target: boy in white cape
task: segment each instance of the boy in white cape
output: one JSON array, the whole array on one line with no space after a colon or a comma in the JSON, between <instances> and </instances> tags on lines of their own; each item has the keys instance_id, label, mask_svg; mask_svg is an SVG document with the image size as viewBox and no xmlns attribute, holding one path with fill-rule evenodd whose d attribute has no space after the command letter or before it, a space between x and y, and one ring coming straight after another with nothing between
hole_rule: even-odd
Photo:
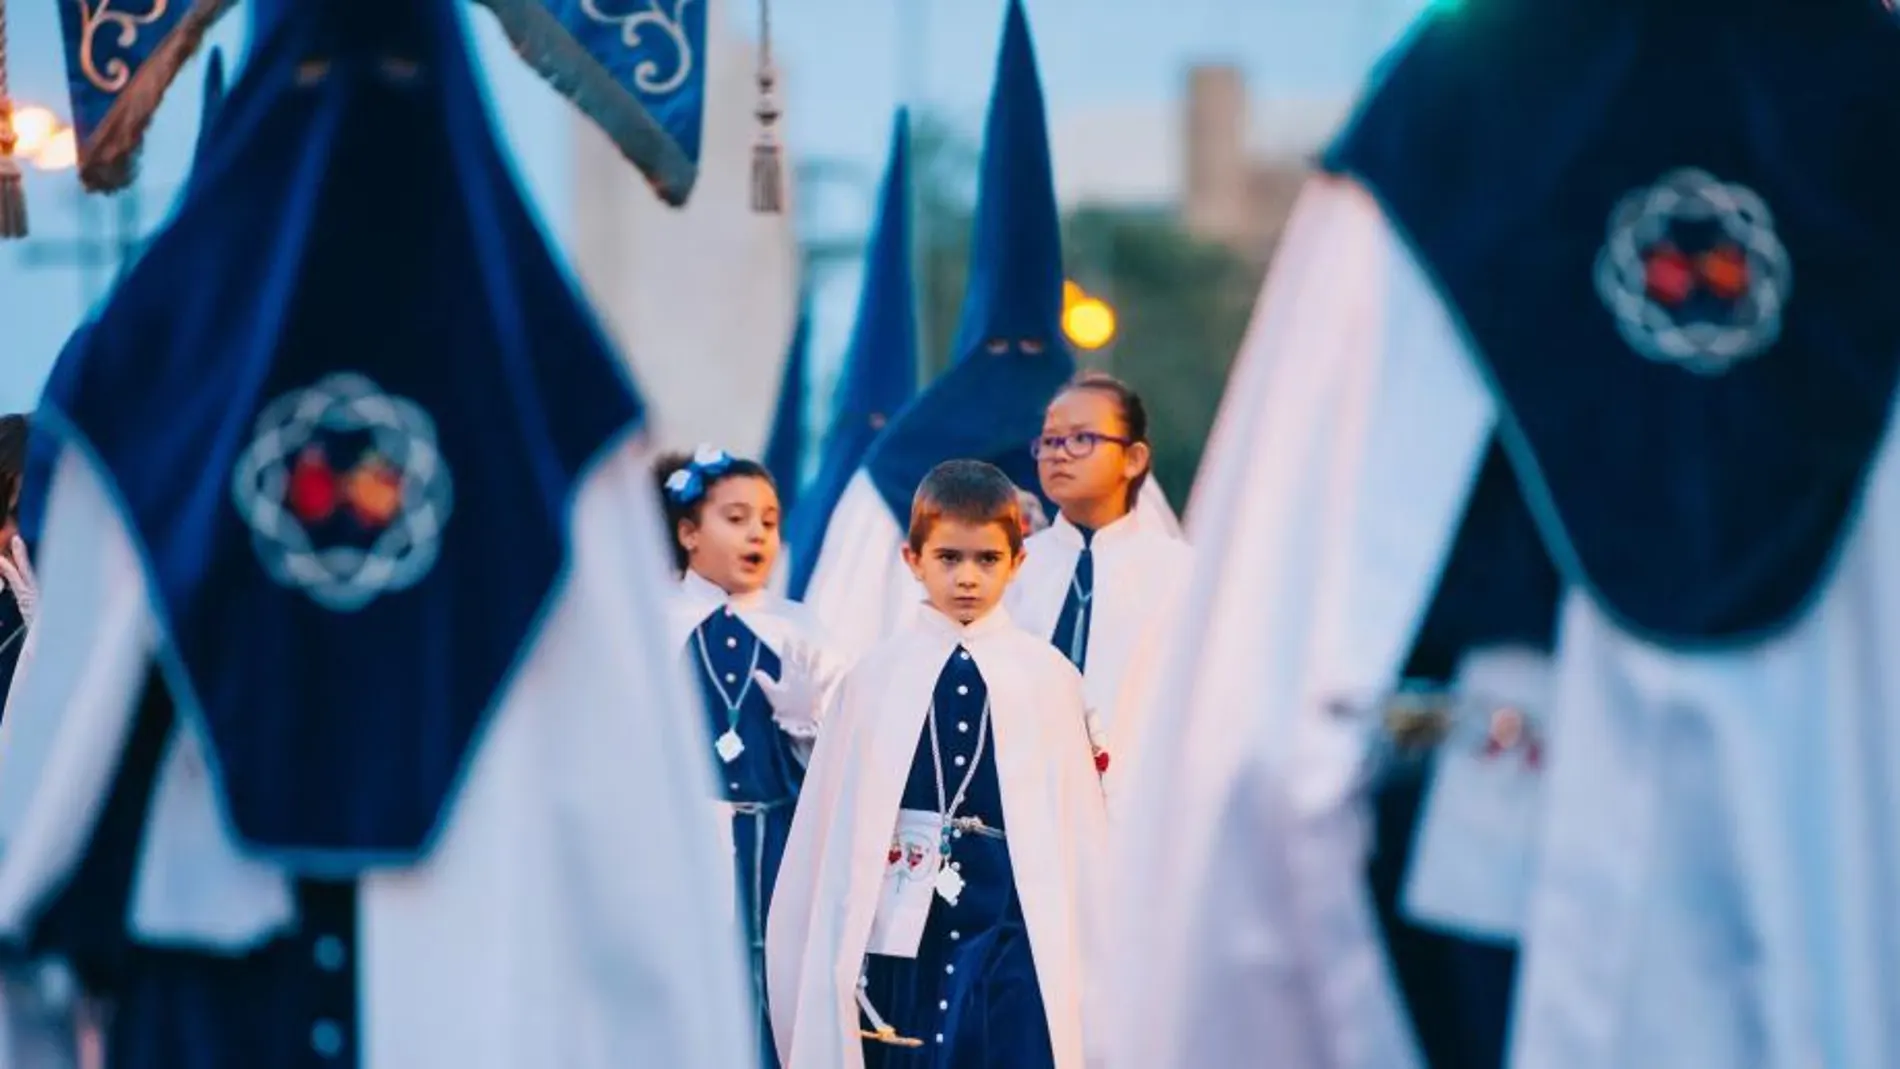
<instances>
[{"instance_id":1,"label":"boy in white cape","mask_svg":"<svg viewBox=\"0 0 1900 1069\"><path fill-rule=\"evenodd\" d=\"M1008 1065L1014 1069L1082 1069L1101 1026L1090 1014L1106 816L1085 724L1080 676L1046 640L1015 627L999 603L1022 560L1021 507L1004 473L979 461L950 461L925 477L914 500L904 559L927 591L928 604L906 628L870 651L847 676L813 758L781 868L767 934L766 968L774 1034L786 1069L881 1069L898 1066Z\"/></svg>"}]
</instances>

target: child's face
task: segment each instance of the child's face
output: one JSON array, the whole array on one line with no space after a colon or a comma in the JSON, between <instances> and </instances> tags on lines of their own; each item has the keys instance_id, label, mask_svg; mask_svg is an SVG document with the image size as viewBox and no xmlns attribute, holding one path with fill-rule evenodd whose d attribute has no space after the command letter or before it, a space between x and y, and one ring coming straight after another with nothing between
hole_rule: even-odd
<instances>
[{"instance_id":1,"label":"child's face","mask_svg":"<svg viewBox=\"0 0 1900 1069\"><path fill-rule=\"evenodd\" d=\"M961 624L971 624L990 612L1001 600L1022 559L1022 552L1012 549L1003 524L994 522L975 526L946 517L933 523L920 552L907 544L903 549L904 559L926 590L930 605Z\"/></svg>"},{"instance_id":2,"label":"child's face","mask_svg":"<svg viewBox=\"0 0 1900 1069\"><path fill-rule=\"evenodd\" d=\"M722 479L711 488L701 508L698 521L681 520L677 536L688 553L690 569L731 594L749 594L764 588L780 549L780 506L774 489L766 480L744 476Z\"/></svg>"},{"instance_id":3,"label":"child's face","mask_svg":"<svg viewBox=\"0 0 1900 1069\"><path fill-rule=\"evenodd\" d=\"M1128 487L1148 463L1146 444L1126 444L1128 431L1115 398L1099 389L1071 389L1059 395L1047 408L1037 460L1039 477L1044 493L1073 521L1100 521L1104 509L1117 516L1126 511Z\"/></svg>"}]
</instances>

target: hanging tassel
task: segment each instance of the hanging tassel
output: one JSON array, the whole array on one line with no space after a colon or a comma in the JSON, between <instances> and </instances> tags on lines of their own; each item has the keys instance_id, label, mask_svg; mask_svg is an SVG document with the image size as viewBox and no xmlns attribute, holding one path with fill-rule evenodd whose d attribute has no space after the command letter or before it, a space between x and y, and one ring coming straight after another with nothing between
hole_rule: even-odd
<instances>
[{"instance_id":1,"label":"hanging tassel","mask_svg":"<svg viewBox=\"0 0 1900 1069\"><path fill-rule=\"evenodd\" d=\"M759 100L755 113L760 123L760 131L753 150L751 184L753 211L763 214L780 214L784 207L784 175L783 152L775 127L781 115L775 92L777 76L771 53L769 0L759 0L760 21L758 82Z\"/></svg>"},{"instance_id":2,"label":"hanging tassel","mask_svg":"<svg viewBox=\"0 0 1900 1069\"><path fill-rule=\"evenodd\" d=\"M6 64L7 28L5 0L0 0L0 240L24 238L28 232L23 171L14 153L18 138L13 125L13 104L9 94Z\"/></svg>"}]
</instances>

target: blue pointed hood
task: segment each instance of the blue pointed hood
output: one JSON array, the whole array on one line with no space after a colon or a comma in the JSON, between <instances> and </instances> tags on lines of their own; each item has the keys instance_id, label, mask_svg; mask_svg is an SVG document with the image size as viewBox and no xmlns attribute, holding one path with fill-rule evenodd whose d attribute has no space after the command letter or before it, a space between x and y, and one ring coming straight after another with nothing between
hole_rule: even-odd
<instances>
[{"instance_id":1,"label":"blue pointed hood","mask_svg":"<svg viewBox=\"0 0 1900 1069\"><path fill-rule=\"evenodd\" d=\"M895 116L877 214L871 231L855 325L835 393L818 472L790 516L787 535L792 567L788 589L794 599L804 596L832 511L875 438L916 393L918 336L910 234L909 116L902 108Z\"/></svg>"},{"instance_id":2,"label":"blue pointed hood","mask_svg":"<svg viewBox=\"0 0 1900 1069\"><path fill-rule=\"evenodd\" d=\"M775 415L762 460L777 486L782 515L790 513L798 499L803 463L811 318L811 300L809 291L802 291L796 323L786 359Z\"/></svg>"},{"instance_id":3,"label":"blue pointed hood","mask_svg":"<svg viewBox=\"0 0 1900 1069\"><path fill-rule=\"evenodd\" d=\"M1044 99L1031 35L1021 0L1009 0L984 135L978 201L974 217L966 294L953 347L956 358L967 358L994 339L1031 340L1052 346L1060 343L1063 275L1059 212L1055 196Z\"/></svg>"},{"instance_id":4,"label":"blue pointed hood","mask_svg":"<svg viewBox=\"0 0 1900 1069\"><path fill-rule=\"evenodd\" d=\"M226 86L225 67L222 48L213 47L207 57L200 122L196 143L198 152L202 152L217 113L222 104Z\"/></svg>"},{"instance_id":5,"label":"blue pointed hood","mask_svg":"<svg viewBox=\"0 0 1900 1069\"><path fill-rule=\"evenodd\" d=\"M1045 406L1076 368L1060 328L1063 277L1058 209L1055 196L1043 98L1030 31L1020 0L1009 0L986 127L967 292L954 348L956 362L886 429L867 455L866 470L894 515L905 519L917 485L932 467L949 458L971 458L994 462L1022 487L1034 490L1038 484L1027 444L1040 429Z\"/></svg>"},{"instance_id":6,"label":"blue pointed hood","mask_svg":"<svg viewBox=\"0 0 1900 1069\"><path fill-rule=\"evenodd\" d=\"M254 43L176 211L75 344L43 409L64 444L103 479L143 564L160 636L155 657L181 719L201 732L222 818L246 851L305 873L337 877L425 856L448 814L478 737L532 643L567 568L571 505L596 461L638 428L642 409L616 355L551 253L510 171L476 80L458 0L253 0Z\"/></svg>"}]
</instances>

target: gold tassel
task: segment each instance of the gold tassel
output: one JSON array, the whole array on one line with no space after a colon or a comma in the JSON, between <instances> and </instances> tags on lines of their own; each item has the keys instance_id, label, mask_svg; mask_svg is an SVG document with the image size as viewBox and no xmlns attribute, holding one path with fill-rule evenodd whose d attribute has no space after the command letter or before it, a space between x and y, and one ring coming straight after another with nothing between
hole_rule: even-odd
<instances>
[{"instance_id":1,"label":"gold tassel","mask_svg":"<svg viewBox=\"0 0 1900 1069\"><path fill-rule=\"evenodd\" d=\"M6 67L7 28L5 0L0 0L0 240L24 238L28 232L23 171L14 153L18 138L13 125L13 104L8 91Z\"/></svg>"},{"instance_id":2,"label":"gold tassel","mask_svg":"<svg viewBox=\"0 0 1900 1069\"><path fill-rule=\"evenodd\" d=\"M760 19L758 84L759 100L755 113L760 123L760 130L752 154L751 196L753 211L763 214L780 214L785 207L783 150L775 128L781 116L775 93L777 75L772 57L770 34L769 0L759 0Z\"/></svg>"}]
</instances>

